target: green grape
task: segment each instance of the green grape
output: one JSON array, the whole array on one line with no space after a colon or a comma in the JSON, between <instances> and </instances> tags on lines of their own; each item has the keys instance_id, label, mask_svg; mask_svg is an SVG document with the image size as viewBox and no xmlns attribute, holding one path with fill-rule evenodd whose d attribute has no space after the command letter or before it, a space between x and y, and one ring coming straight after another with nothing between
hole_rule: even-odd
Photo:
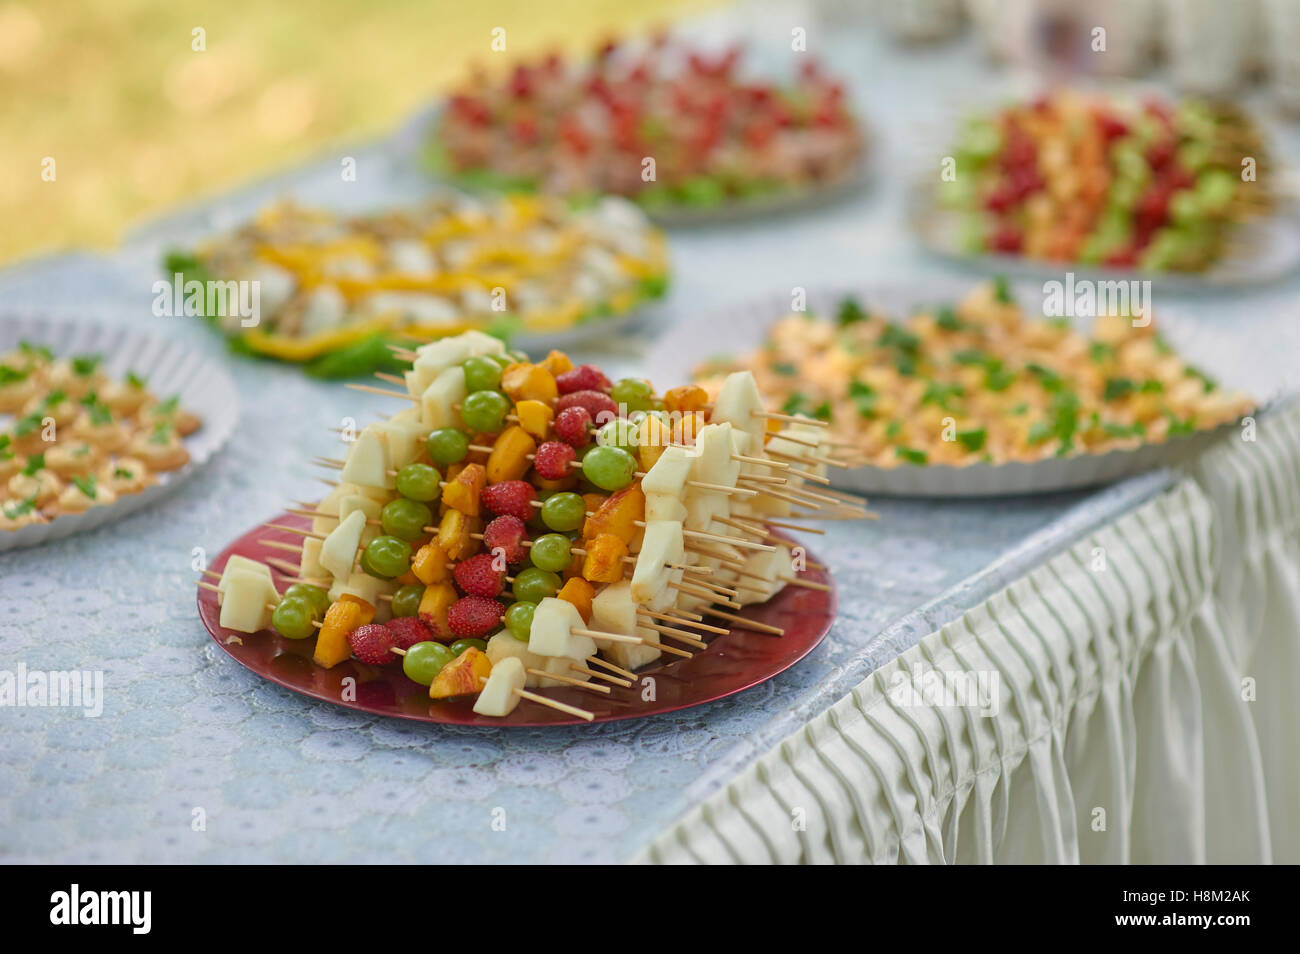
<instances>
[{"instance_id":1,"label":"green grape","mask_svg":"<svg viewBox=\"0 0 1300 954\"><path fill-rule=\"evenodd\" d=\"M331 604L327 591L320 587L304 583L296 583L287 588L282 597L287 598L304 598L308 603L316 616L323 616Z\"/></svg>"},{"instance_id":2,"label":"green grape","mask_svg":"<svg viewBox=\"0 0 1300 954\"><path fill-rule=\"evenodd\" d=\"M423 463L412 463L399 470L396 479L396 490L403 496L413 501L429 503L436 502L441 496L441 475L436 468ZM457 431L452 433L461 434Z\"/></svg>"},{"instance_id":3,"label":"green grape","mask_svg":"<svg viewBox=\"0 0 1300 954\"><path fill-rule=\"evenodd\" d=\"M425 504L404 498L397 498L384 506L381 511L381 524L385 533L405 541L414 541L428 533L424 528L432 523L433 517L430 508Z\"/></svg>"},{"instance_id":4,"label":"green grape","mask_svg":"<svg viewBox=\"0 0 1300 954\"><path fill-rule=\"evenodd\" d=\"M516 362L509 354L489 355L488 357L493 361L503 370L511 364Z\"/></svg>"},{"instance_id":5,"label":"green grape","mask_svg":"<svg viewBox=\"0 0 1300 954\"><path fill-rule=\"evenodd\" d=\"M458 640L450 644L449 649L453 656L457 657L464 653L469 648L476 648L481 651L486 651L486 641L476 638L467 638Z\"/></svg>"},{"instance_id":6,"label":"green grape","mask_svg":"<svg viewBox=\"0 0 1300 954\"><path fill-rule=\"evenodd\" d=\"M394 592L392 600L392 616L397 617L409 617L417 615L419 606L425 591L425 586L421 584L409 584L401 587Z\"/></svg>"},{"instance_id":7,"label":"green grape","mask_svg":"<svg viewBox=\"0 0 1300 954\"><path fill-rule=\"evenodd\" d=\"M381 579L391 579L401 575L410 569L411 549L407 542L391 535L381 535L374 538L363 550L361 561L363 571Z\"/></svg>"},{"instance_id":8,"label":"green grape","mask_svg":"<svg viewBox=\"0 0 1300 954\"><path fill-rule=\"evenodd\" d=\"M316 630L312 625L314 613L312 604L304 597L288 597L280 601L273 612L272 621L274 627L280 634L289 639L302 639L314 634Z\"/></svg>"},{"instance_id":9,"label":"green grape","mask_svg":"<svg viewBox=\"0 0 1300 954\"><path fill-rule=\"evenodd\" d=\"M413 644L403 657L402 666L405 675L416 683L426 686L430 684L446 664L454 660L454 655L450 649L442 643L427 641Z\"/></svg>"},{"instance_id":10,"label":"green grape","mask_svg":"<svg viewBox=\"0 0 1300 954\"><path fill-rule=\"evenodd\" d=\"M648 410L653 406L654 396L653 389L649 381L642 379L627 377L614 382L609 391L609 395L616 403L625 407L628 412L640 410Z\"/></svg>"},{"instance_id":11,"label":"green grape","mask_svg":"<svg viewBox=\"0 0 1300 954\"><path fill-rule=\"evenodd\" d=\"M536 604L545 598L554 596L560 590L561 580L557 574L534 567L529 567L522 570L516 575L512 590L515 600Z\"/></svg>"},{"instance_id":12,"label":"green grape","mask_svg":"<svg viewBox=\"0 0 1300 954\"><path fill-rule=\"evenodd\" d=\"M504 620L507 630L513 638L525 642L529 639L533 617L536 607L535 603L527 601L520 601L512 604L505 612Z\"/></svg>"},{"instance_id":13,"label":"green grape","mask_svg":"<svg viewBox=\"0 0 1300 954\"><path fill-rule=\"evenodd\" d=\"M572 558L569 538L557 533L550 533L537 538L530 549L530 558L533 565L542 570L558 572L568 566Z\"/></svg>"},{"instance_id":14,"label":"green grape","mask_svg":"<svg viewBox=\"0 0 1300 954\"><path fill-rule=\"evenodd\" d=\"M466 388L468 392L475 392L483 390L495 391L499 388L503 369L501 365L487 357L472 357L463 362L462 366L465 372Z\"/></svg>"},{"instance_id":15,"label":"green grape","mask_svg":"<svg viewBox=\"0 0 1300 954\"><path fill-rule=\"evenodd\" d=\"M623 418L616 418L601 426L597 431L595 444L587 447L602 446L613 447L631 451L637 447L639 439L639 428L637 424Z\"/></svg>"},{"instance_id":16,"label":"green grape","mask_svg":"<svg viewBox=\"0 0 1300 954\"><path fill-rule=\"evenodd\" d=\"M584 476L599 488L606 491L616 491L628 486L633 480L636 468L636 461L628 452L617 447L597 446L583 458L582 467Z\"/></svg>"},{"instance_id":17,"label":"green grape","mask_svg":"<svg viewBox=\"0 0 1300 954\"><path fill-rule=\"evenodd\" d=\"M580 495L570 492L560 492L552 495L545 500L541 509L542 520L545 526L552 530L566 532L577 530L582 526L586 516L586 503Z\"/></svg>"},{"instance_id":18,"label":"green grape","mask_svg":"<svg viewBox=\"0 0 1300 954\"><path fill-rule=\"evenodd\" d=\"M456 463L464 459L468 452L469 439L466 434L454 428L444 427L433 431L426 440L426 447L430 457L437 465L444 466Z\"/></svg>"},{"instance_id":19,"label":"green grape","mask_svg":"<svg viewBox=\"0 0 1300 954\"><path fill-rule=\"evenodd\" d=\"M461 412L462 419L466 427L474 432L497 433L504 429L505 418L511 409L510 401L504 394L494 390L480 390L469 394L463 402Z\"/></svg>"}]
</instances>

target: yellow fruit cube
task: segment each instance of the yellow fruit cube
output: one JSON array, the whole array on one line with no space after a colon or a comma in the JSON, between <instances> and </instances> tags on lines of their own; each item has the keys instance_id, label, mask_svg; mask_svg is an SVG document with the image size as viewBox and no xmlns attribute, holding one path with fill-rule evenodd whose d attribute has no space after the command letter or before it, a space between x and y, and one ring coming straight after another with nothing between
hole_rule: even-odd
<instances>
[{"instance_id":1,"label":"yellow fruit cube","mask_svg":"<svg viewBox=\"0 0 1300 954\"><path fill-rule=\"evenodd\" d=\"M445 641L451 639L452 635L448 623L448 609L460 597L450 580L428 585L421 599L417 612L418 618L432 629L436 639Z\"/></svg>"},{"instance_id":2,"label":"yellow fruit cube","mask_svg":"<svg viewBox=\"0 0 1300 954\"><path fill-rule=\"evenodd\" d=\"M476 647L470 647L453 661L444 666L430 685L429 697L433 699L448 698L464 695L477 694L483 687L491 673L492 665L487 655Z\"/></svg>"},{"instance_id":3,"label":"yellow fruit cube","mask_svg":"<svg viewBox=\"0 0 1300 954\"><path fill-rule=\"evenodd\" d=\"M572 604L578 611L585 623L590 621L595 593L594 589L588 581L577 575L569 579L556 594L559 599L564 600Z\"/></svg>"},{"instance_id":4,"label":"yellow fruit cube","mask_svg":"<svg viewBox=\"0 0 1300 954\"><path fill-rule=\"evenodd\" d=\"M501 387L515 404L522 400L537 400L548 404L554 401L558 395L558 389L554 376L544 366L521 362L510 365L503 371Z\"/></svg>"},{"instance_id":5,"label":"yellow fruit cube","mask_svg":"<svg viewBox=\"0 0 1300 954\"><path fill-rule=\"evenodd\" d=\"M360 603L349 599L341 599L330 605L326 613L320 630L318 634L313 657L315 663L324 668L330 668L351 657L351 651L347 636L362 624L362 607Z\"/></svg>"},{"instance_id":6,"label":"yellow fruit cube","mask_svg":"<svg viewBox=\"0 0 1300 954\"><path fill-rule=\"evenodd\" d=\"M622 579L624 574L623 558L628 555L628 543L613 534L603 533L586 542L586 554L582 568L582 577L591 582L614 583Z\"/></svg>"},{"instance_id":7,"label":"yellow fruit cube","mask_svg":"<svg viewBox=\"0 0 1300 954\"><path fill-rule=\"evenodd\" d=\"M637 454L641 470L648 473L671 441L672 437L671 431L661 418L648 414L641 422L639 428Z\"/></svg>"},{"instance_id":8,"label":"yellow fruit cube","mask_svg":"<svg viewBox=\"0 0 1300 954\"><path fill-rule=\"evenodd\" d=\"M519 425L531 436L539 440L546 440L554 415L552 408L547 404L538 400L527 399L518 402L515 407L515 413L519 420Z\"/></svg>"},{"instance_id":9,"label":"yellow fruit cube","mask_svg":"<svg viewBox=\"0 0 1300 954\"><path fill-rule=\"evenodd\" d=\"M574 365L568 355L561 351L553 350L548 353L542 364L553 376L557 376L573 369Z\"/></svg>"},{"instance_id":10,"label":"yellow fruit cube","mask_svg":"<svg viewBox=\"0 0 1300 954\"><path fill-rule=\"evenodd\" d=\"M520 426L510 426L499 435L488 458L486 474L488 482L494 484L523 477L532 464L527 457L535 452L536 444L532 437Z\"/></svg>"},{"instance_id":11,"label":"yellow fruit cube","mask_svg":"<svg viewBox=\"0 0 1300 954\"><path fill-rule=\"evenodd\" d=\"M442 503L468 516L477 516L480 511L480 494L488 478L483 465L471 463L467 465L452 479L448 481L442 495Z\"/></svg>"},{"instance_id":12,"label":"yellow fruit cube","mask_svg":"<svg viewBox=\"0 0 1300 954\"><path fill-rule=\"evenodd\" d=\"M427 586L449 579L448 557L435 539L421 547L416 553L412 561L411 573L415 576L417 580Z\"/></svg>"},{"instance_id":13,"label":"yellow fruit cube","mask_svg":"<svg viewBox=\"0 0 1300 954\"><path fill-rule=\"evenodd\" d=\"M457 509L448 509L440 522L436 543L449 560L459 560L470 552L471 539L470 541L471 524L468 516Z\"/></svg>"}]
</instances>

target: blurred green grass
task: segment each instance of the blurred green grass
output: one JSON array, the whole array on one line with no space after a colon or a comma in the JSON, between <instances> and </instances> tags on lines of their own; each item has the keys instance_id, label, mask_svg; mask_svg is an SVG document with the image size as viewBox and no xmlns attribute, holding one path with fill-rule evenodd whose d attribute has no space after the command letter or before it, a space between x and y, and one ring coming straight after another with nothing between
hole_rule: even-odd
<instances>
[{"instance_id":1,"label":"blurred green grass","mask_svg":"<svg viewBox=\"0 0 1300 954\"><path fill-rule=\"evenodd\" d=\"M156 0L119 0L93 5L80 0L0 1L0 222L0 262L67 246L110 247L130 221L191 197L240 182L333 145L382 133L461 77L473 61L494 68L522 55L553 48L582 53L611 32L643 31L711 5L708 0L491 0L480 2L396 0L319 0L295 5L235 0L220 5ZM489 46L492 28L505 27L508 52L494 55ZM194 29L203 29L206 51L192 50ZM41 178L46 156L54 159L54 181Z\"/></svg>"}]
</instances>

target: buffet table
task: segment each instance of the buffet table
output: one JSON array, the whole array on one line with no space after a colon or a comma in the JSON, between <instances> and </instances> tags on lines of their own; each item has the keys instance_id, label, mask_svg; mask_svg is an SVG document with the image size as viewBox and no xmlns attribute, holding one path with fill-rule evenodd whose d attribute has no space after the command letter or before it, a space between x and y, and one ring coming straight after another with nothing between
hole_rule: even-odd
<instances>
[{"instance_id":1,"label":"buffet table","mask_svg":"<svg viewBox=\"0 0 1300 954\"><path fill-rule=\"evenodd\" d=\"M103 669L103 716L56 708L6 709L0 756L0 856L10 861L169 862L1300 861L1300 703L1290 688L1300 680L1300 405L1284 402L1260 416L1257 441L1225 440L1186 473L1156 472L1096 491L988 501L872 500L881 520L864 527L832 524L808 545L839 582L839 620L812 656L770 682L715 704L648 719L577 728L510 730L428 726L374 718L299 697L244 671L214 645L196 618L195 548L211 557L249 526L319 492L308 459L329 449L328 428L389 406L285 366L228 357L242 401L240 428L228 449L160 505L84 537L0 555L0 669ZM903 178L915 169L918 128L1000 81L963 45L904 55L875 36L827 36L824 54L849 76L874 133L874 186L839 206L793 218L672 234L675 286L660 311L632 331L572 351L629 374L663 322L689 322L754 293L914 277L919 289L952 272L920 253L903 229ZM0 276L3 313L38 313L139 327L143 323L214 355L225 346L196 320L150 315L160 251L235 221L278 194L361 209L426 189L401 131L392 140L356 146L141 227L112 255L73 254L17 265ZM1234 344L1222 357L1262 396L1300 387L1300 279L1256 291L1156 299L1188 322L1232 328ZM1000 689L994 711L921 705L890 689L925 668L986 674ZM702 353L729 348L700 324ZM342 156L356 158L357 181L340 179ZM1282 128L1286 156L1300 144L1295 128Z\"/></svg>"}]
</instances>

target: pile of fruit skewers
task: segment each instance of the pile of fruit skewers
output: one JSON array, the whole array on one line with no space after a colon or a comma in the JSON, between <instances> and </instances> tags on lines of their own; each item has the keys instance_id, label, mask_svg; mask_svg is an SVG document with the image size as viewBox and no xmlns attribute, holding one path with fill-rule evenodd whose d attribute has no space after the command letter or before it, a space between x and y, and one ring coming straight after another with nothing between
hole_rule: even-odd
<instances>
[{"instance_id":1,"label":"pile of fruit skewers","mask_svg":"<svg viewBox=\"0 0 1300 954\"><path fill-rule=\"evenodd\" d=\"M1156 321L1136 322L1128 315L1099 316L1085 335L1068 321L1030 320L1012 297L1005 281L980 284L954 306L920 309L898 324L846 298L834 319L820 320L805 312L776 321L763 345L748 355L713 360L696 369L697 381L709 391L721 387L726 376L742 369L754 372L761 390L786 412L807 414L825 421L856 462L886 468L903 465L997 463L1101 453L1164 441L1216 427L1245 415L1256 406L1246 394L1225 388L1178 356L1158 332Z\"/></svg>"},{"instance_id":2,"label":"pile of fruit skewers","mask_svg":"<svg viewBox=\"0 0 1300 954\"><path fill-rule=\"evenodd\" d=\"M236 348L286 361L307 363L309 372L326 377L356 376L393 364L387 344L401 337L423 340L472 328L504 333L551 333L626 313L665 294L669 263L663 236L632 203L610 197L577 209L556 198L517 196L480 199L450 191L413 208L347 217L286 203L273 205L235 233L208 241L196 251L170 253L164 265L185 282L255 281L260 294L255 326L241 313L213 315Z\"/></svg>"},{"instance_id":3,"label":"pile of fruit skewers","mask_svg":"<svg viewBox=\"0 0 1300 954\"><path fill-rule=\"evenodd\" d=\"M1222 258L1234 224L1268 213L1273 203L1267 181L1267 148L1254 122L1236 107L1192 99L1173 105L1153 98L1142 102L1061 92L975 119L965 127L955 154L957 175L940 183L940 202L963 212L962 243L967 251L1011 254L1047 261L1133 266L1148 270L1203 271ZM1248 160L1255 175L1246 176L1243 161Z\"/></svg>"},{"instance_id":4,"label":"pile of fruit skewers","mask_svg":"<svg viewBox=\"0 0 1300 954\"><path fill-rule=\"evenodd\" d=\"M786 86L741 75L739 46L714 54L659 37L647 47L606 43L590 63L567 64L557 55L518 65L500 82L478 75L453 95L434 135L434 163L463 182L507 190L533 190L568 195L616 194L631 197L648 209L679 205L701 207L847 181L857 172L863 148L862 133L848 105L842 84L825 74L816 60L804 53L797 78ZM655 160L654 177L647 178L646 158Z\"/></svg>"},{"instance_id":5,"label":"pile of fruit skewers","mask_svg":"<svg viewBox=\"0 0 1300 954\"><path fill-rule=\"evenodd\" d=\"M157 474L182 468L190 459L181 439L200 428L200 418L179 406L177 397L159 400L136 374L128 373L122 381L111 381L102 370L99 355L82 355L59 359L46 347L22 341L15 350L0 356L0 415L13 415L13 421L0 432L0 530L13 530L113 503L121 496L136 493L157 482Z\"/></svg>"},{"instance_id":6,"label":"pile of fruit skewers","mask_svg":"<svg viewBox=\"0 0 1300 954\"><path fill-rule=\"evenodd\" d=\"M857 498L828 490L825 468L839 465L820 422L766 411L751 374L737 373L710 403L703 389L689 384L657 395L647 380L629 378L611 382L595 365L576 366L558 350L536 364L483 333L469 332L397 353L411 365L403 376L379 375L404 391L350 384L412 405L353 434L346 457L317 459L338 474L324 500L290 511L311 518L311 529L268 525L302 537L301 545L269 541L297 553L298 563L271 564L292 575L292 587L278 594L269 566L233 556L216 583L222 627L247 634L273 627L288 639L315 637L314 662L328 669L352 657L371 666L397 663L435 699L475 695L478 714L504 717L522 697L560 709L562 704L528 690L565 685L602 693L663 656L684 658L707 647L707 636L728 631L707 618L780 636L780 628L742 618L734 611L769 599L786 586L827 587L798 577L788 543L771 528L806 529L801 519L869 517Z\"/></svg>"}]
</instances>

